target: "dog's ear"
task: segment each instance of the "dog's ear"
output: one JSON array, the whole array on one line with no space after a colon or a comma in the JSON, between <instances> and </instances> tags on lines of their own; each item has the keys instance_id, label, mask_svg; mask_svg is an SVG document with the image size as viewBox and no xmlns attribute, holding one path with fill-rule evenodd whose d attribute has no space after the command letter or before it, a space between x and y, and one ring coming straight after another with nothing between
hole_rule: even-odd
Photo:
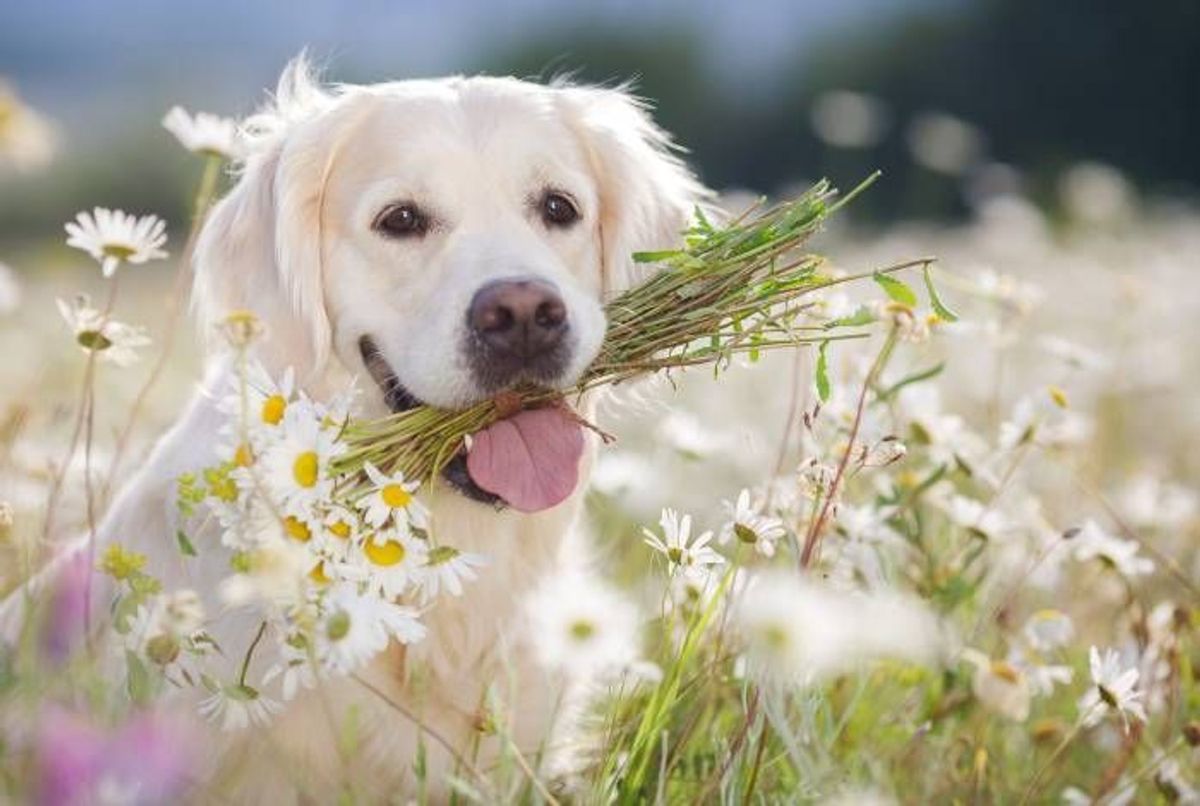
<instances>
[{"instance_id":1,"label":"dog's ear","mask_svg":"<svg viewBox=\"0 0 1200 806\"><path fill-rule=\"evenodd\" d=\"M555 85L569 125L576 131L588 156L599 187L600 205L599 227L603 253L603 288L608 295L633 285L647 270L631 259L633 252L667 249L677 245L697 206L705 207L714 195L700 183L678 155L682 151L651 118L648 105L623 88L580 87L560 82Z\"/></svg>"},{"instance_id":2,"label":"dog's ear","mask_svg":"<svg viewBox=\"0 0 1200 806\"><path fill-rule=\"evenodd\" d=\"M330 159L329 140L320 119L336 98L320 88L303 56L286 66L271 104L242 123L246 152L235 187L212 209L196 243L194 299L199 319L210 336L213 324L234 310L251 310L266 324L267 336L259 354L274 372L293 365L301 377L319 370L328 356L331 340L330 326L325 307L321 266L321 200Z\"/></svg>"}]
</instances>

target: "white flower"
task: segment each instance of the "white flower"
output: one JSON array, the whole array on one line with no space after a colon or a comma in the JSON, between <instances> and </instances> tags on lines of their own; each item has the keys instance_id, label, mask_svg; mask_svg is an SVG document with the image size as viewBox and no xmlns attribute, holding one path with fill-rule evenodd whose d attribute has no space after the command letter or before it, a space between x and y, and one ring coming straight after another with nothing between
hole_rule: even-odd
<instances>
[{"instance_id":1,"label":"white flower","mask_svg":"<svg viewBox=\"0 0 1200 806\"><path fill-rule=\"evenodd\" d=\"M959 526L979 533L988 538L995 538L1008 529L1009 525L1005 517L988 505L974 499L959 495L953 495L947 503L945 511L950 520Z\"/></svg>"},{"instance_id":2,"label":"white flower","mask_svg":"<svg viewBox=\"0 0 1200 806\"><path fill-rule=\"evenodd\" d=\"M564 670L573 675L586 675L613 673L631 667L637 657L638 614L635 607L621 595L592 577L577 572L549 578L526 601L526 612L531 624L531 634L538 660L547 668Z\"/></svg>"},{"instance_id":3,"label":"white flower","mask_svg":"<svg viewBox=\"0 0 1200 806\"><path fill-rule=\"evenodd\" d=\"M303 401L296 401L288 406L282 422L282 432L277 443L268 448L262 462L265 483L288 515L305 521L311 520L317 504L327 501L331 496L334 480L329 466L331 461L345 451L345 445L337 440L335 434L321 427L320 421L312 407Z\"/></svg>"},{"instance_id":4,"label":"white flower","mask_svg":"<svg viewBox=\"0 0 1200 806\"><path fill-rule=\"evenodd\" d=\"M228 392L217 403L218 410L230 418L222 433L231 439L222 456L241 466L247 466L253 462L255 453L265 450L277 437L288 409L297 399L293 368L288 367L277 382L258 362L249 365L244 373L231 375ZM316 421L320 419L315 410L310 414Z\"/></svg>"},{"instance_id":5,"label":"white flower","mask_svg":"<svg viewBox=\"0 0 1200 806\"><path fill-rule=\"evenodd\" d=\"M734 622L745 643L752 670L770 682L805 683L848 671L872 659L888 657L920 662L932 660L942 645L941 630L933 613L920 601L893 593L864 593L839 591L781 571L765 572L752 579L734 612Z\"/></svg>"},{"instance_id":6,"label":"white flower","mask_svg":"<svg viewBox=\"0 0 1200 806\"><path fill-rule=\"evenodd\" d=\"M1073 680L1074 672L1072 668L1064 665L1042 664L1032 658L1028 658L1021 650L1015 648L1009 652L1008 663L1022 672L1027 679L1030 691L1035 696L1046 696L1051 695L1057 685L1067 685Z\"/></svg>"},{"instance_id":7,"label":"white flower","mask_svg":"<svg viewBox=\"0 0 1200 806\"><path fill-rule=\"evenodd\" d=\"M188 150L194 153L226 159L235 159L241 155L242 147L236 121L203 112L192 115L177 105L171 109L162 120L162 125Z\"/></svg>"},{"instance_id":8,"label":"white flower","mask_svg":"<svg viewBox=\"0 0 1200 806\"><path fill-rule=\"evenodd\" d=\"M1053 609L1043 609L1032 614L1023 626L1023 634L1028 645L1033 649L1040 652L1049 651L1064 646L1070 642L1074 635L1073 621L1063 612Z\"/></svg>"},{"instance_id":9,"label":"white flower","mask_svg":"<svg viewBox=\"0 0 1200 806\"><path fill-rule=\"evenodd\" d=\"M1122 539L1107 533L1094 520L1087 520L1074 538L1075 543L1074 558L1082 563L1094 559L1102 559L1124 577L1134 577L1153 573L1155 566L1151 559L1139 556L1139 544L1135 541Z\"/></svg>"},{"instance_id":10,"label":"white flower","mask_svg":"<svg viewBox=\"0 0 1200 806\"><path fill-rule=\"evenodd\" d=\"M1147 718L1141 700L1142 694L1136 688L1140 673L1135 665L1124 670L1118 653L1110 648L1102 654L1094 645L1089 652L1089 657L1092 685L1077 704L1084 725L1089 726L1099 723L1110 710L1117 712L1128 730L1128 717L1132 716L1139 721L1145 722Z\"/></svg>"},{"instance_id":11,"label":"white flower","mask_svg":"<svg viewBox=\"0 0 1200 806\"><path fill-rule=\"evenodd\" d=\"M723 500L722 505L728 519L721 531L719 540L723 545L735 539L739 542L753 546L755 551L769 558L774 555L776 542L785 535L785 528L780 520L760 514L757 508L751 506L749 490L743 488L734 504Z\"/></svg>"},{"instance_id":12,"label":"white flower","mask_svg":"<svg viewBox=\"0 0 1200 806\"><path fill-rule=\"evenodd\" d=\"M1124 515L1136 528L1179 528L1196 515L1200 507L1200 500L1196 493L1181 486L1148 474L1142 474L1131 479L1121 492L1118 501Z\"/></svg>"},{"instance_id":13,"label":"white flower","mask_svg":"<svg viewBox=\"0 0 1200 806\"><path fill-rule=\"evenodd\" d=\"M417 620L417 611L412 608L394 604L371 594L361 595L353 585L339 584L329 589L322 603L325 615L317 629L317 654L322 666L336 673L347 674L364 665L386 648L391 638L405 644L421 640L426 635L426 628Z\"/></svg>"},{"instance_id":14,"label":"white flower","mask_svg":"<svg viewBox=\"0 0 1200 806\"><path fill-rule=\"evenodd\" d=\"M962 654L963 659L971 663L975 668L972 680L972 690L978 700L988 709L1013 721L1022 722L1029 716L1031 692L1027 677L1020 668L1004 660L994 660L974 649L965 649Z\"/></svg>"},{"instance_id":15,"label":"white flower","mask_svg":"<svg viewBox=\"0 0 1200 806\"><path fill-rule=\"evenodd\" d=\"M357 502L357 506L364 510L365 521L378 529L391 519L397 528L407 532L410 524L424 530L428 527L428 509L413 496L420 486L420 481L407 481L401 471L388 476L370 462L365 462L364 469L373 486L370 492Z\"/></svg>"},{"instance_id":16,"label":"white flower","mask_svg":"<svg viewBox=\"0 0 1200 806\"><path fill-rule=\"evenodd\" d=\"M472 581L477 578L476 569L486 565L487 561L481 554L462 552L450 546L436 546L429 551L426 562L417 578L423 601L428 602L435 598L444 590L452 596L461 596L463 589L462 580Z\"/></svg>"},{"instance_id":17,"label":"white flower","mask_svg":"<svg viewBox=\"0 0 1200 806\"><path fill-rule=\"evenodd\" d=\"M385 597L394 598L403 594L422 575L430 553L426 541L399 529L390 529L377 532L364 538L354 557L355 564L366 573L372 587L381 590Z\"/></svg>"},{"instance_id":18,"label":"white flower","mask_svg":"<svg viewBox=\"0 0 1200 806\"><path fill-rule=\"evenodd\" d=\"M220 722L223 731L237 731L252 725L265 725L280 708L278 703L248 686L239 684L230 684L222 686L199 704L200 713L212 722Z\"/></svg>"},{"instance_id":19,"label":"white flower","mask_svg":"<svg viewBox=\"0 0 1200 806\"><path fill-rule=\"evenodd\" d=\"M312 663L306 650L306 639L300 634L280 644L280 661L267 670L263 677L263 682L268 683L277 678L281 678L280 693L284 701L291 701L301 689L310 689L316 685L317 679Z\"/></svg>"},{"instance_id":20,"label":"white flower","mask_svg":"<svg viewBox=\"0 0 1200 806\"><path fill-rule=\"evenodd\" d=\"M710 566L723 564L726 560L707 544L712 540L712 531L707 531L691 539L692 516L686 514L681 517L674 509L665 508L659 521L663 534L662 538L650 530L643 527L644 542L667 558L672 573L678 568L689 574L705 574Z\"/></svg>"},{"instance_id":21,"label":"white flower","mask_svg":"<svg viewBox=\"0 0 1200 806\"><path fill-rule=\"evenodd\" d=\"M81 295L76 297L69 303L61 299L56 300L60 313L73 332L76 342L85 353L93 353L101 360L123 367L134 364L139 358L137 350L152 343L142 328L125 324L111 319L97 310L90 307L88 297Z\"/></svg>"},{"instance_id":22,"label":"white flower","mask_svg":"<svg viewBox=\"0 0 1200 806\"><path fill-rule=\"evenodd\" d=\"M165 222L153 215L138 217L121 211L97 207L92 213L82 212L78 213L75 221L64 225L69 237L66 244L86 252L101 263L103 275L110 278L121 263L141 264L153 259L166 258L167 254L161 247L166 243Z\"/></svg>"},{"instance_id":23,"label":"white flower","mask_svg":"<svg viewBox=\"0 0 1200 806\"><path fill-rule=\"evenodd\" d=\"M303 546L292 540L285 540L277 533L259 547L242 552L236 572L221 582L218 591L222 600L233 607L257 601L284 607L293 606L304 600L309 588L307 576L312 567L312 556Z\"/></svg>"},{"instance_id":24,"label":"white flower","mask_svg":"<svg viewBox=\"0 0 1200 806\"><path fill-rule=\"evenodd\" d=\"M11 166L17 170L31 170L40 168L47 164L54 155L59 137L56 128L52 123L23 102L6 82L0 81L0 168Z\"/></svg>"}]
</instances>

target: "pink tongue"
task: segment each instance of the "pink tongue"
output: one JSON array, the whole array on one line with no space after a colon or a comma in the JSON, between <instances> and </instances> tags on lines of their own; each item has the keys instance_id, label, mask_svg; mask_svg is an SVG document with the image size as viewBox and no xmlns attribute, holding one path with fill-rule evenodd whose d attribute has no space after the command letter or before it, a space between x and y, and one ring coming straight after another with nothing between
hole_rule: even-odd
<instances>
[{"instance_id":1,"label":"pink tongue","mask_svg":"<svg viewBox=\"0 0 1200 806\"><path fill-rule=\"evenodd\" d=\"M523 411L497 422L474 435L467 457L467 469L472 480L481 488L499 496L512 507L523 512L535 512L552 507L567 498L576 487L584 441L580 425L561 408L549 407Z\"/></svg>"}]
</instances>

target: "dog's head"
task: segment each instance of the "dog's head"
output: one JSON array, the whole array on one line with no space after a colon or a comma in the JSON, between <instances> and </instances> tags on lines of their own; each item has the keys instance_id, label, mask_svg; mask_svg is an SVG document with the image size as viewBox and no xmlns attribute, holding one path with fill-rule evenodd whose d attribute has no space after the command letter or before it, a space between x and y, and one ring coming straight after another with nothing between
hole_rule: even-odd
<instances>
[{"instance_id":1,"label":"dog's head","mask_svg":"<svg viewBox=\"0 0 1200 806\"><path fill-rule=\"evenodd\" d=\"M574 383L599 351L605 328L602 303L636 279L631 252L672 246L705 191L672 152L670 138L653 124L642 105L623 90L553 84L545 86L507 78L458 78L324 89L313 82L303 61L286 69L271 107L246 122L252 145L236 187L213 209L197 246L196 296L202 320L214 321L234 309L253 309L268 325L263 358L274 371L293 365L301 377L318 378L334 363L376 381L375 407L400 410L422 402L445 408L463 407L525 380L563 389Z\"/></svg>"}]
</instances>

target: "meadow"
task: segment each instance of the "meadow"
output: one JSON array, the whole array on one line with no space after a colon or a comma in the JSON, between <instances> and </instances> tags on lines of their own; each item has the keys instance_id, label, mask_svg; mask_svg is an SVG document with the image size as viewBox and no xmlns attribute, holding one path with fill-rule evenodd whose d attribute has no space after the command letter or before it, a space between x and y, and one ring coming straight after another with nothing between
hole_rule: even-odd
<instances>
[{"instance_id":1,"label":"meadow","mask_svg":"<svg viewBox=\"0 0 1200 806\"><path fill-rule=\"evenodd\" d=\"M592 749L568 782L543 775L539 759L518 753L483 771L465 761L452 784L461 803L1197 803L1200 711L1194 612L1200 600L1200 357L1200 295L1194 293L1200 214L1187 206L1138 197L1121 175L1101 165L1079 165L1061 177L1062 204L1053 215L1010 189L977 199L970 220L955 224L901 223L877 230L833 217L813 243L823 278L867 274L862 280L814 290L796 321L818 333L851 323L864 338L735 355L720 369L672 370L611 391L621 405L602 405L598 425L616 439L600 453L587 506L604 585L573 589L570 607L531 602L545 664L599 674L608 682L590 707ZM3 589L11 590L66 537L85 532L186 399L200 373L200 352L186 304L188 222L170 222L169 258L122 264L106 279L98 259L61 241L23 249L0 276L3 396L0 400ZM0 654L1 791L17 803L204 802L220 783L197 780L189 766L191 723L208 718L235 730L258 730L286 695L196 678L212 695L203 714L179 708L171 691L203 664L205 608L187 591L163 591L141 573L137 556L114 552L96 562L124 585L115 628L120 673L87 643L64 641L60 619L72 619L71 591L50 595L43 618ZM314 653L300 652L295 666L317 675L351 672L377 645L335 646L347 636L328 631ZM181 506L214 506L230 470L181 482ZM198 217L219 184L220 155L195 156ZM936 258L929 286L917 268L872 281L870 271L925 256ZM432 555L397 592L437 594ZM252 320L238 320L224 334L238 350L255 337ZM248 560L236 595L252 595L267 584ZM346 768L344 802L359 801L352 767ZM755 200L727 193L723 206L743 211ZM504 733L502 710L479 730ZM424 772L419 756L410 762L419 793Z\"/></svg>"}]
</instances>

